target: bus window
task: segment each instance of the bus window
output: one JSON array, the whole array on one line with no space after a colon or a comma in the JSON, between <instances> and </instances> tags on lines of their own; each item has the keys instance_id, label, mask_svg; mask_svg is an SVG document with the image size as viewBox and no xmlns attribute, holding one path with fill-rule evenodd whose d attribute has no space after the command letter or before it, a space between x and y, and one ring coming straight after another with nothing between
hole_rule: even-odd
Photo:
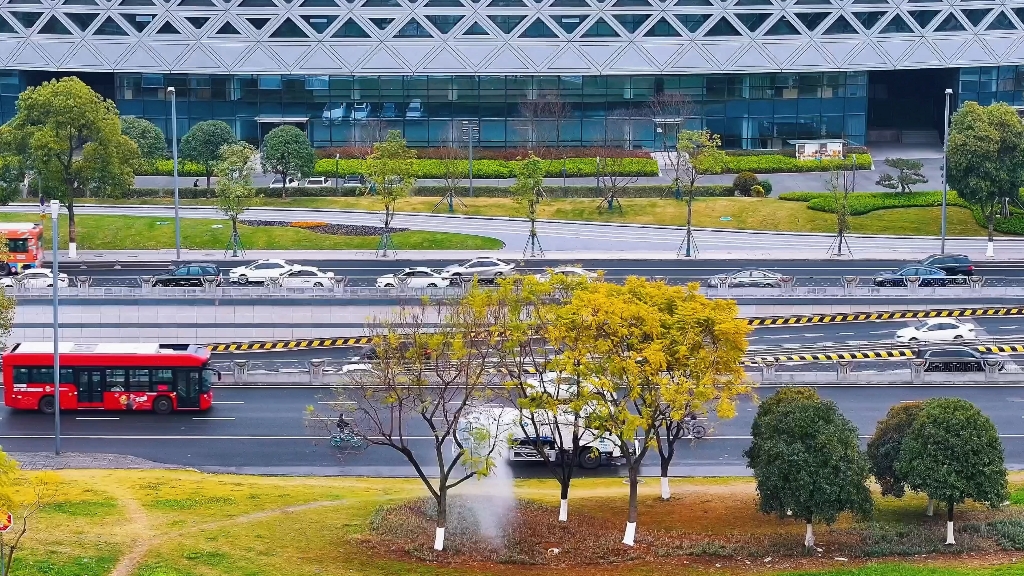
<instances>
[{"instance_id":1,"label":"bus window","mask_svg":"<svg viewBox=\"0 0 1024 576\"><path fill-rule=\"evenodd\" d=\"M150 392L150 386L149 369L144 370L130 370L128 378L128 390L135 392Z\"/></svg>"},{"instance_id":2,"label":"bus window","mask_svg":"<svg viewBox=\"0 0 1024 576\"><path fill-rule=\"evenodd\" d=\"M13 372L13 380L15 384L27 384L29 381L29 368L15 368Z\"/></svg>"},{"instance_id":3,"label":"bus window","mask_svg":"<svg viewBox=\"0 0 1024 576\"><path fill-rule=\"evenodd\" d=\"M31 368L30 371L29 380L33 383L53 383L53 367L49 368Z\"/></svg>"},{"instance_id":4,"label":"bus window","mask_svg":"<svg viewBox=\"0 0 1024 576\"><path fill-rule=\"evenodd\" d=\"M164 370L152 370L152 380L155 391L159 392L164 391L169 391L172 389L174 381L174 371L168 369Z\"/></svg>"},{"instance_id":5,"label":"bus window","mask_svg":"<svg viewBox=\"0 0 1024 576\"><path fill-rule=\"evenodd\" d=\"M106 372L106 390L113 391L123 392L125 388L126 371L122 369L111 370L109 368Z\"/></svg>"},{"instance_id":6,"label":"bus window","mask_svg":"<svg viewBox=\"0 0 1024 576\"><path fill-rule=\"evenodd\" d=\"M29 241L26 237L22 239L8 239L8 251L11 253L25 253L29 252Z\"/></svg>"}]
</instances>

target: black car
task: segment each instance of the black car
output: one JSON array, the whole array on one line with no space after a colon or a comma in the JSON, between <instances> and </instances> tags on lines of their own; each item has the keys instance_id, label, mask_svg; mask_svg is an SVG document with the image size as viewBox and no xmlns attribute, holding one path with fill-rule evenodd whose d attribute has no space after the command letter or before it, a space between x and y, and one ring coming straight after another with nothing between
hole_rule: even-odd
<instances>
[{"instance_id":1,"label":"black car","mask_svg":"<svg viewBox=\"0 0 1024 576\"><path fill-rule=\"evenodd\" d=\"M923 266L921 265L910 265L894 271L882 272L876 275L873 280L874 286L881 287L903 287L907 286L906 278L912 276L916 276L920 277L920 281L919 286L947 286L950 282L945 272L937 268Z\"/></svg>"},{"instance_id":2,"label":"black car","mask_svg":"<svg viewBox=\"0 0 1024 576\"><path fill-rule=\"evenodd\" d=\"M958 254L934 254L920 261L919 264L927 267L936 268L945 272L947 276L970 276L975 274L975 270L972 261L966 255Z\"/></svg>"},{"instance_id":3,"label":"black car","mask_svg":"<svg viewBox=\"0 0 1024 576\"><path fill-rule=\"evenodd\" d=\"M917 354L918 358L926 360L925 372L961 372L984 371L986 360L994 360L998 362L998 370L1002 371L1004 367L1001 357L997 354L980 352L971 348L957 347L925 350L919 350Z\"/></svg>"},{"instance_id":4,"label":"black car","mask_svg":"<svg viewBox=\"0 0 1024 576\"><path fill-rule=\"evenodd\" d=\"M209 276L216 276L218 286L221 281L221 272L217 266L209 263L191 263L182 265L168 274L158 275L153 278L153 286L174 287L201 287L204 285L203 278Z\"/></svg>"}]
</instances>

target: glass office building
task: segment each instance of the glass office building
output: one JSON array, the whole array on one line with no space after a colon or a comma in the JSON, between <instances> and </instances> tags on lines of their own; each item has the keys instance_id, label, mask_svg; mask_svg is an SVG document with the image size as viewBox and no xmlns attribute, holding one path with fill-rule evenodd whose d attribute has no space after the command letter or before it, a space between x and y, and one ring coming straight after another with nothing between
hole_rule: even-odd
<instances>
[{"instance_id":1,"label":"glass office building","mask_svg":"<svg viewBox=\"0 0 1024 576\"><path fill-rule=\"evenodd\" d=\"M682 122L716 131L731 148L775 148L791 139L842 138L859 145L872 138L872 130L914 119L933 128L940 127L944 88L958 86L961 100L1002 96L1010 69L1024 62L1024 0L5 0L0 0L0 119L11 117L14 93L55 75L77 74L126 113L151 119L167 131L169 110L165 89L174 85L179 98L179 134L200 120L221 119L233 126L239 136L254 142L276 124L302 125L317 146L365 143L383 130L398 128L416 145L439 144L460 136L463 121L479 122L481 143L487 146L606 144L658 148L662 143L648 103L660 93L686 93L694 105ZM934 78L885 76L894 73L934 73Z\"/></svg>"}]
</instances>

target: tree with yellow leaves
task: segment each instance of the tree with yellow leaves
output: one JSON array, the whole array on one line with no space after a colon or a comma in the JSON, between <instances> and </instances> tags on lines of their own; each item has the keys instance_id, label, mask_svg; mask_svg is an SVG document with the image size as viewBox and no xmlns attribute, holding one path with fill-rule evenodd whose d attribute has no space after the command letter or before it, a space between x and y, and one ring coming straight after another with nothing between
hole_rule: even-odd
<instances>
[{"instance_id":1,"label":"tree with yellow leaves","mask_svg":"<svg viewBox=\"0 0 1024 576\"><path fill-rule=\"evenodd\" d=\"M30 519L45 506L50 503L56 494L57 479L51 474L42 473L26 478L21 475L18 462L0 450L0 521L5 521L7 512L11 514L13 526L6 532L0 532L0 576L8 576L11 572L11 567L15 553L28 530Z\"/></svg>"},{"instance_id":2,"label":"tree with yellow leaves","mask_svg":"<svg viewBox=\"0 0 1024 576\"><path fill-rule=\"evenodd\" d=\"M598 282L579 288L558 309L548 333L551 342L560 344L560 355L550 362L556 370L575 373L590 405L587 415L587 425L615 439L627 465L629 485L629 510L623 544L634 545L638 512L639 467L651 446L657 445L658 432L667 420L681 418L688 410L714 407L722 419L735 415L734 397L746 392L734 353L746 351L746 329L736 322L736 306L719 305L697 299L696 286L676 287L632 277L623 286Z\"/></svg>"}]
</instances>

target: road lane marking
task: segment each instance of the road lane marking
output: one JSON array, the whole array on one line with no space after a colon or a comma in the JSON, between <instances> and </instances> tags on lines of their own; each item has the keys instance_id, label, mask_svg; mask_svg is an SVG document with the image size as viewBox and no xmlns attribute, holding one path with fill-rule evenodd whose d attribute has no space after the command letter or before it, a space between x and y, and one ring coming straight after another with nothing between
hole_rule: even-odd
<instances>
[{"instance_id":1,"label":"road lane marking","mask_svg":"<svg viewBox=\"0 0 1024 576\"><path fill-rule=\"evenodd\" d=\"M119 417L76 417L76 420L119 420Z\"/></svg>"},{"instance_id":2,"label":"road lane marking","mask_svg":"<svg viewBox=\"0 0 1024 576\"><path fill-rule=\"evenodd\" d=\"M244 404L244 401L214 401L213 404Z\"/></svg>"},{"instance_id":3,"label":"road lane marking","mask_svg":"<svg viewBox=\"0 0 1024 576\"><path fill-rule=\"evenodd\" d=\"M193 417L193 420L235 420L235 418L233 417Z\"/></svg>"}]
</instances>

